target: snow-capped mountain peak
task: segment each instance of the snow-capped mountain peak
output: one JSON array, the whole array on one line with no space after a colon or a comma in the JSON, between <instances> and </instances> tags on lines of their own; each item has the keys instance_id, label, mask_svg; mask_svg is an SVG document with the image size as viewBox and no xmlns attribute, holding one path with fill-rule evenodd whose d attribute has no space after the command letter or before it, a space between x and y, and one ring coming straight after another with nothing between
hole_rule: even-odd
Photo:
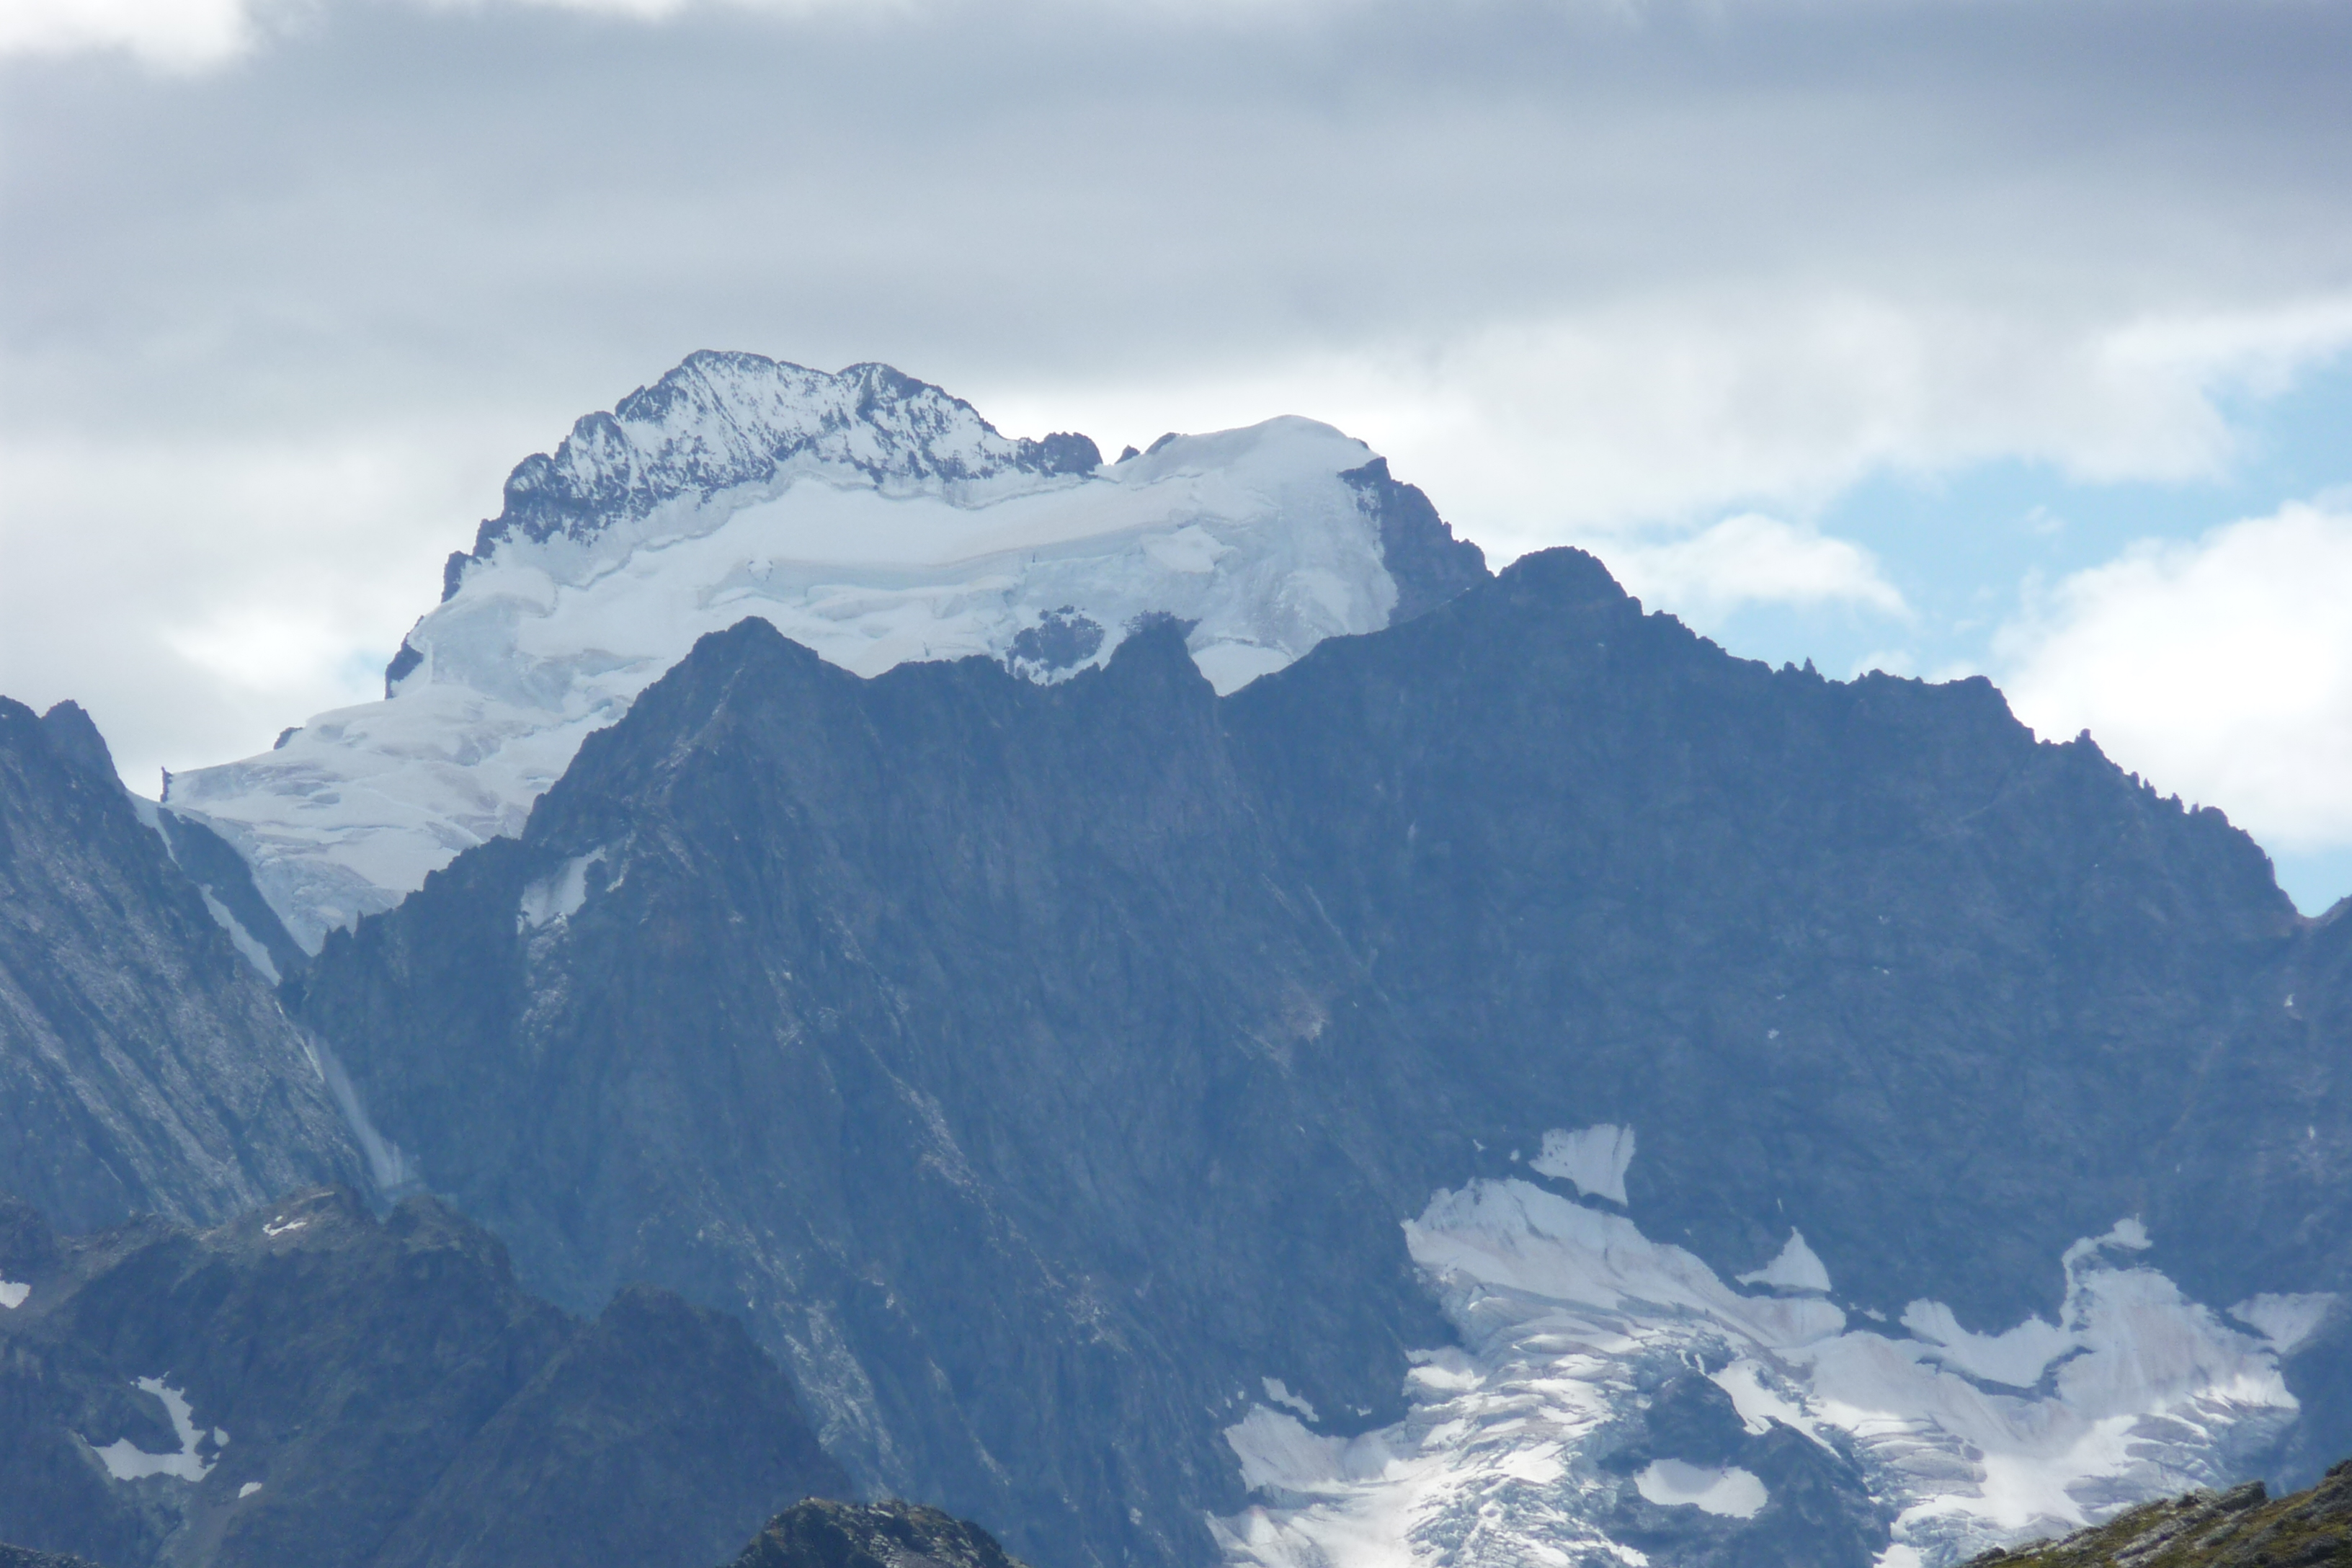
<instances>
[{"instance_id":1,"label":"snow-capped mountain peak","mask_svg":"<svg viewBox=\"0 0 2352 1568\"><path fill-rule=\"evenodd\" d=\"M863 482L886 494L936 493L964 503L1094 471L1102 460L1094 442L1083 436L1058 433L1038 440L1004 437L964 401L878 363L853 365L833 375L747 353L703 351L606 411L583 416L553 453L529 457L509 477L501 515L482 524L472 553L454 558L449 594L465 561L485 559L507 538L590 540L684 502L702 504L740 486L772 486L802 474L823 474L839 482Z\"/></svg>"},{"instance_id":2,"label":"snow-capped mountain peak","mask_svg":"<svg viewBox=\"0 0 2352 1568\"><path fill-rule=\"evenodd\" d=\"M1087 437L1008 437L949 393L877 363L827 374L750 354L700 353L514 468L500 512L446 565L442 603L419 620L387 668L385 700L320 715L262 756L173 776L170 804L207 820L247 857L258 886L296 937L314 952L330 930L394 903L466 847L520 831L532 804L562 773L586 735L613 722L702 636L754 615L850 671L871 677L903 662L986 655L1032 680L1058 680L1104 661L1140 616L1167 613L1188 622L1194 661L1221 693L1292 662L1325 637L1371 631L1428 608L1485 575L1484 559L1362 443L1316 421L1290 416L1211 436L1172 436L1108 466Z\"/></svg>"}]
</instances>

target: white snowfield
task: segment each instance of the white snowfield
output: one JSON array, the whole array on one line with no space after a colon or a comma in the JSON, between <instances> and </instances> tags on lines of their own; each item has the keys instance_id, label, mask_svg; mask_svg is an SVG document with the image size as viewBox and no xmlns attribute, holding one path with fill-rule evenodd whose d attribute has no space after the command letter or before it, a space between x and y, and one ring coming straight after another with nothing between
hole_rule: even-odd
<instances>
[{"instance_id":1,"label":"white snowfield","mask_svg":"<svg viewBox=\"0 0 2352 1568\"><path fill-rule=\"evenodd\" d=\"M1602 1528L1627 1491L1657 1504L1746 1520L1770 1505L1759 1477L1662 1458L1634 1476L1610 1473L1585 1448L1603 1425L1640 1410L1642 1373L1704 1367L1757 1435L1779 1421L1829 1448L1853 1452L1873 1495L1899 1511L1881 1568L1948 1568L1988 1548L2063 1531L2150 1498L2235 1480L2296 1414L2277 1363L2328 1310L2329 1299L2263 1297L2231 1311L2253 1331L2236 1329L2128 1257L2149 1240L2132 1220L2066 1251L2064 1303L2057 1323L2033 1318L1997 1336L1968 1334L1940 1303L1913 1302L1897 1331L1851 1327L1811 1248L1780 1273L1822 1288L1748 1294L1725 1283L1693 1253L1644 1237L1633 1220L1517 1179L1440 1192L1405 1229L1412 1251L1465 1347L1420 1352L1407 1384L1411 1412L1399 1425L1349 1438L1321 1436L1290 1412L1258 1404L1226 1433L1244 1481L1264 1501L1213 1525L1230 1563L1272 1568L1372 1568L1511 1563L1585 1565L1647 1561Z\"/></svg>"},{"instance_id":2,"label":"white snowfield","mask_svg":"<svg viewBox=\"0 0 2352 1568\"><path fill-rule=\"evenodd\" d=\"M652 391L580 424L555 458L526 463L514 483L585 494L604 510L534 538L513 527L405 639L419 658L387 700L318 715L270 753L170 777L165 800L209 823L239 847L295 939L315 952L329 931L394 904L466 847L520 830L533 804L563 772L587 734L612 723L701 637L756 615L838 666L868 678L905 662L986 655L1041 680L1103 662L1140 615L1165 612L1196 623L1189 641L1198 667L1221 693L1292 662L1325 637L1383 627L1398 600L1375 519L1341 475L1373 460L1367 446L1299 417L1159 443L1152 452L1084 472L1057 471L946 395L869 366L828 375L746 356L698 355Z\"/></svg>"},{"instance_id":3,"label":"white snowfield","mask_svg":"<svg viewBox=\"0 0 2352 1568\"><path fill-rule=\"evenodd\" d=\"M94 1451L109 1474L115 1480L134 1480L160 1475L192 1483L204 1481L217 1460L202 1457L198 1449L204 1436L193 1422L193 1411L183 1391L171 1387L163 1378L136 1378L134 1386L161 1401L180 1446L176 1453L148 1454L125 1436ZM215 1450L227 1445L228 1434L216 1427L211 1434Z\"/></svg>"}]
</instances>

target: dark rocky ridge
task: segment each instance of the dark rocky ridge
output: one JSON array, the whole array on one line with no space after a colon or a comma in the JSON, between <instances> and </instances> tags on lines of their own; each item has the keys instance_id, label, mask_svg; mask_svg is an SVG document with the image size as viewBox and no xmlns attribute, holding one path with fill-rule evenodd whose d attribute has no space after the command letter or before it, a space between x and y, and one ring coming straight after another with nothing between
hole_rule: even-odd
<instances>
[{"instance_id":1,"label":"dark rocky ridge","mask_svg":"<svg viewBox=\"0 0 2352 1568\"><path fill-rule=\"evenodd\" d=\"M2352 1562L2352 1459L2333 1466L2315 1488L2272 1500L2260 1482L2251 1482L2224 1493L2199 1492L2137 1508L2112 1521L2059 1539L2005 1552L1995 1551L1972 1559L1967 1568L2338 1568Z\"/></svg>"},{"instance_id":2,"label":"dark rocky ridge","mask_svg":"<svg viewBox=\"0 0 2352 1568\"><path fill-rule=\"evenodd\" d=\"M1167 622L1130 636L1104 675L1037 689L985 660L904 668L862 682L751 621L703 644L548 798L528 836L462 858L389 919L330 942L305 1008L364 1056L367 1090L433 1145L432 1184L516 1242L524 1270L566 1300L593 1300L620 1276L666 1279L745 1314L796 1375L829 1446L867 1489L932 1497L1072 1560L1197 1556L1202 1499L1239 1505L1229 1460L1205 1417L1265 1373L1337 1391L1343 1405L1395 1410L1404 1350L1444 1333L1397 1247L1391 1200L1325 1134L1306 1087L1313 997L1263 973L1328 973L1343 960L1270 886L1233 872L1270 859L1215 737L1216 701ZM600 850L584 908L537 931L517 920L523 888ZM1272 1257L1328 1286L1268 1310Z\"/></svg>"},{"instance_id":3,"label":"dark rocky ridge","mask_svg":"<svg viewBox=\"0 0 2352 1568\"><path fill-rule=\"evenodd\" d=\"M1021 1568L985 1531L934 1509L900 1502L857 1505L810 1500L776 1517L727 1568Z\"/></svg>"},{"instance_id":4,"label":"dark rocky ridge","mask_svg":"<svg viewBox=\"0 0 2352 1568\"><path fill-rule=\"evenodd\" d=\"M648 1288L625 1289L592 1321L580 1323L518 1289L499 1243L430 1199L409 1200L379 1223L347 1193L328 1189L298 1195L200 1235L154 1219L60 1242L23 1203L0 1197L0 1273L33 1288L0 1327L0 1536L126 1568L566 1568L581 1563L701 1568L793 1498L847 1487L803 1421L789 1384L732 1321ZM204 1474L115 1479L91 1450L121 1436L149 1455L193 1452ZM184 1399L199 1437L189 1450L162 1400L135 1383L155 1377Z\"/></svg>"},{"instance_id":5,"label":"dark rocky ridge","mask_svg":"<svg viewBox=\"0 0 2352 1568\"><path fill-rule=\"evenodd\" d=\"M67 1554L43 1552L0 1542L0 1568L99 1568L85 1559Z\"/></svg>"},{"instance_id":6,"label":"dark rocky ridge","mask_svg":"<svg viewBox=\"0 0 2352 1568\"><path fill-rule=\"evenodd\" d=\"M792 1370L833 1448L868 1487L936 1498L1050 1563L1203 1562L1202 1515L1242 1501L1220 1429L1271 1375L1354 1429L1394 1415L1408 1349L1448 1338L1407 1261L1396 1222L1552 1129L1614 1120L1638 1129L1633 1212L1727 1275L1763 1265L1799 1226L1850 1303L1892 1310L1928 1295L1988 1330L2055 1305L2066 1245L2144 1213L2163 1266L2203 1301L2347 1284L2347 921L2301 921L2243 834L2123 775L2089 743L2038 744L1984 681L1826 680L1739 660L1627 599L1590 556L1538 555L1382 634L1341 640L1219 702L1166 626L1132 636L1104 669L1039 689L980 659L855 679L752 622L708 640L582 753L518 840L470 851L400 909L330 940L302 1009L346 1053L376 1115L441 1190L510 1239L526 1278L576 1303L638 1276L741 1311ZM2347 1419L2340 1343L2293 1366L2313 1432ZM1832 1508L1805 1542L1725 1540L1720 1561L1787 1561L1857 1524ZM526 889L577 874L582 902L540 926L519 917Z\"/></svg>"},{"instance_id":7,"label":"dark rocky ridge","mask_svg":"<svg viewBox=\"0 0 2352 1568\"><path fill-rule=\"evenodd\" d=\"M63 703L45 716L0 698L0 1187L21 1194L71 1229L95 1228L144 1210L198 1224L217 1221L292 1186L322 1181L364 1182L366 1167L301 1037L262 977L237 951L162 837L141 823L95 729L78 707ZM250 899L263 939L291 948L233 853L195 825L166 821L184 856L202 859L216 849L231 865L205 863L229 900Z\"/></svg>"},{"instance_id":8,"label":"dark rocky ridge","mask_svg":"<svg viewBox=\"0 0 2352 1568\"><path fill-rule=\"evenodd\" d=\"M1400 598L1391 613L1391 626L1412 620L1490 577L1482 550L1469 540L1457 540L1421 489L1391 479L1385 458L1375 458L1370 464L1341 474L1380 528L1383 564L1397 585Z\"/></svg>"}]
</instances>

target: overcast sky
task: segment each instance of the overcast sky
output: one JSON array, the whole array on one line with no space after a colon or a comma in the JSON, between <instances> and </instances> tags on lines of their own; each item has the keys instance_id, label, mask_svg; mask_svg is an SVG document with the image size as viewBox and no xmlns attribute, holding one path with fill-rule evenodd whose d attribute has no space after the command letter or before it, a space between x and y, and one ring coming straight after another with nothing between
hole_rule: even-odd
<instances>
[{"instance_id":1,"label":"overcast sky","mask_svg":"<svg viewBox=\"0 0 2352 1568\"><path fill-rule=\"evenodd\" d=\"M0 0L0 693L90 707L131 781L252 752L314 711L377 694L382 666L517 461L700 347L743 348L823 367L881 359L967 397L1009 434L1080 428L1105 446L1305 413L1368 438L1496 561L1559 542L1594 548L1633 590L1748 656L1921 675L1989 672L2045 737L2089 728L2116 760L2252 830L2308 912L2352 890L2352 7L2318 4L1844 4L1297 0L520 4L520 0Z\"/></svg>"}]
</instances>

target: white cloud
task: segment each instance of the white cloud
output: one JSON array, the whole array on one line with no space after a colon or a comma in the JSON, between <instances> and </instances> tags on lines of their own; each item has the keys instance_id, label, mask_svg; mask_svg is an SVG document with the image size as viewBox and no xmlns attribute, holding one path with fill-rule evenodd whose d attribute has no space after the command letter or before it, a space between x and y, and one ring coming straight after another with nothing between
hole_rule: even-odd
<instances>
[{"instance_id":1,"label":"white cloud","mask_svg":"<svg viewBox=\"0 0 2352 1568\"><path fill-rule=\"evenodd\" d=\"M1116 384L1063 376L1049 384L961 390L1012 428L1073 426L1140 444L1165 428L1207 429L1283 413L1307 413L1367 439L1500 562L1532 549L1643 524L1687 521L1747 500L1801 513L1874 471L1949 472L1986 459L2038 459L2087 479L2183 480L2222 472L2236 453L2219 396L2253 384L2269 391L2352 342L2352 296L2310 298L2217 316L2187 310L2125 318L2089 309L2045 318L2011 301L1965 308L1942 299L1783 287L1697 289L1385 341L1375 347L1223 365L1214 376L1155 365ZM1892 608L1891 586L1858 587L1859 555L1834 563L1824 541L1807 555L1804 580L1835 584L1814 598L1848 598ZM1695 542L1671 550L1659 567L1687 582ZM1742 535L1737 529L1702 550L1717 553ZM1801 600L1787 590L1746 595Z\"/></svg>"},{"instance_id":2,"label":"white cloud","mask_svg":"<svg viewBox=\"0 0 2352 1568\"><path fill-rule=\"evenodd\" d=\"M254 27L247 0L0 0L0 55L58 55L89 50L122 49L166 70L192 70L215 65L237 55L252 41Z\"/></svg>"},{"instance_id":3,"label":"white cloud","mask_svg":"<svg viewBox=\"0 0 2352 1568\"><path fill-rule=\"evenodd\" d=\"M2141 542L2110 563L2070 576L2042 595L2030 617L2002 631L1995 644L2012 708L2045 738L2065 738L2087 728L2109 756L2167 791L2220 808L2266 845L2298 852L2352 845L2352 498L2326 497L2216 530L2189 543Z\"/></svg>"},{"instance_id":4,"label":"white cloud","mask_svg":"<svg viewBox=\"0 0 2352 1568\"><path fill-rule=\"evenodd\" d=\"M1757 513L1744 513L1725 520L1693 536L1662 542L1594 542L1592 546L1627 589L1654 606L1706 618L1750 603L1813 607L1843 604L1891 616L1906 616L1909 610L1898 590L1883 575L1873 554L1851 542L1824 535L1809 525L1794 524Z\"/></svg>"},{"instance_id":5,"label":"white cloud","mask_svg":"<svg viewBox=\"0 0 2352 1568\"><path fill-rule=\"evenodd\" d=\"M497 509L498 482L522 434L462 407L432 423L323 440L153 443L96 448L57 437L0 443L0 465L10 478L0 503L0 692L39 709L70 697L92 712L127 783L152 795L160 768L183 769L266 750L278 731L315 712L381 695L381 669L415 618L436 600L442 557L470 542L471 518Z\"/></svg>"}]
</instances>

